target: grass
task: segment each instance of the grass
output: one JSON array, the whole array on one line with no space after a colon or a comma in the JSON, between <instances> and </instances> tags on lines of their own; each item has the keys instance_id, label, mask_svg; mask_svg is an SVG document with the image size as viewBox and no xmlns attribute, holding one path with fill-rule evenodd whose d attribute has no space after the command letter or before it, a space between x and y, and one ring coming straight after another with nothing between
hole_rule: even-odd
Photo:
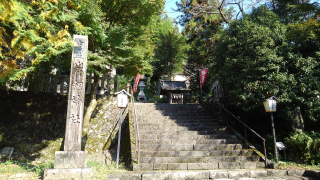
<instances>
[{"instance_id":1,"label":"grass","mask_svg":"<svg viewBox=\"0 0 320 180\"><path fill-rule=\"evenodd\" d=\"M316 165L302 164L297 163L290 161L279 161L279 169L293 169L310 170L318 170L320 169L320 165Z\"/></svg>"},{"instance_id":2,"label":"grass","mask_svg":"<svg viewBox=\"0 0 320 180\"><path fill-rule=\"evenodd\" d=\"M30 162L24 163L24 161L10 160L8 160L3 163L0 163L0 179L16 179L14 178L23 179L39 179L39 177L43 175L45 169L54 167L52 162L36 164L35 162Z\"/></svg>"},{"instance_id":3,"label":"grass","mask_svg":"<svg viewBox=\"0 0 320 180\"><path fill-rule=\"evenodd\" d=\"M98 179L102 179L106 177L105 176L112 174L118 174L118 175L123 173L127 171L124 165L123 164L119 164L119 168L117 170L116 166L116 162L114 161L110 164L112 165L105 165L95 161L88 161L87 163L87 167L93 167L93 170L94 178Z\"/></svg>"},{"instance_id":4,"label":"grass","mask_svg":"<svg viewBox=\"0 0 320 180\"><path fill-rule=\"evenodd\" d=\"M5 162L0 164L0 174L4 174L9 175L20 173L26 172L26 170L22 167L16 164L12 161L7 161Z\"/></svg>"},{"instance_id":5,"label":"grass","mask_svg":"<svg viewBox=\"0 0 320 180\"><path fill-rule=\"evenodd\" d=\"M25 163L21 161L13 160L8 160L0 164L0 179L11 179L15 177L15 175L20 174L23 176L19 178L26 179L37 179L42 176L43 176L44 170L49 168L53 168L53 162L42 163L30 162ZM116 167L116 162L112 162L112 164L110 165L105 165L95 161L88 161L87 163L87 167L93 167L94 180L95 179L101 179L105 178L106 175L115 174L121 174L127 171L124 165L125 164L120 164L118 170Z\"/></svg>"}]
</instances>

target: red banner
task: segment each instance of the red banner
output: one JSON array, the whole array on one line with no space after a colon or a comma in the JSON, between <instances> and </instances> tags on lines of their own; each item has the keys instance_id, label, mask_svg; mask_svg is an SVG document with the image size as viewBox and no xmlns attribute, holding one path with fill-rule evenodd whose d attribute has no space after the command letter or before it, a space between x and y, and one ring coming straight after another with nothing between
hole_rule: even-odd
<instances>
[{"instance_id":1,"label":"red banner","mask_svg":"<svg viewBox=\"0 0 320 180\"><path fill-rule=\"evenodd\" d=\"M140 74L138 74L135 79L134 83L133 92L136 92L137 90L138 85L140 78Z\"/></svg>"},{"instance_id":2,"label":"red banner","mask_svg":"<svg viewBox=\"0 0 320 180\"><path fill-rule=\"evenodd\" d=\"M207 74L208 69L204 69L200 70L200 87L202 90L202 86L206 80Z\"/></svg>"}]
</instances>

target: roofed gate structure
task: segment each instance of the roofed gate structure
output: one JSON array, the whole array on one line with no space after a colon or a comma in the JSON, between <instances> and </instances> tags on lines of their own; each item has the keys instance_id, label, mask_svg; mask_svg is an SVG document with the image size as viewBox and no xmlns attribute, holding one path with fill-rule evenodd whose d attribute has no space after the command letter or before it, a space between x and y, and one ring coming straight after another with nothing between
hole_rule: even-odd
<instances>
[{"instance_id":1,"label":"roofed gate structure","mask_svg":"<svg viewBox=\"0 0 320 180\"><path fill-rule=\"evenodd\" d=\"M171 81L161 80L160 83L161 90L160 93L162 95L166 95L168 99L168 103L171 104L183 104L183 96L186 92L190 91L187 87L187 86L185 81Z\"/></svg>"}]
</instances>

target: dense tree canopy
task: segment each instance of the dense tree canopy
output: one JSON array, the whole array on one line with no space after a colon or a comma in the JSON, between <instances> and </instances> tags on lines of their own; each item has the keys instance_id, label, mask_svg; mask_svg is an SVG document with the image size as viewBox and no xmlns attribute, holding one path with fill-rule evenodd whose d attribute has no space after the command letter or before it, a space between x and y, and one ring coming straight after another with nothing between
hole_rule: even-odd
<instances>
[{"instance_id":1,"label":"dense tree canopy","mask_svg":"<svg viewBox=\"0 0 320 180\"><path fill-rule=\"evenodd\" d=\"M187 53L186 51L187 61L186 65L184 68L184 73L189 77L191 92L191 96L195 98L200 96L199 87L199 69L206 68L210 67L212 64L213 48L216 41L219 36L219 33L222 29L222 23L225 22L220 13L220 12L227 16L231 16L231 11L225 11L223 7L221 7L220 11L212 6L214 1L208 1L188 0L177 3L178 7L177 11L183 12L183 15L179 19L179 24L184 25L184 30L182 33L186 36L189 47ZM203 88L205 92L209 93L210 89L209 87L210 81L207 81ZM210 70L208 79L211 79L212 75Z\"/></svg>"},{"instance_id":2,"label":"dense tree canopy","mask_svg":"<svg viewBox=\"0 0 320 180\"><path fill-rule=\"evenodd\" d=\"M151 68L148 63L148 59L151 55L151 50L149 44L149 38L144 35L145 30L150 20L151 16L160 13L163 5L163 0L150 1L146 0L124 0L120 1L112 0L108 1L94 0L84 0L73 1L67 0L55 1L57 0L37 1L3 0L0 4L0 43L1 47L0 60L0 78L1 82L18 80L23 76L27 76L27 73L35 72L42 73L50 71L53 67L57 67L62 71L69 68L70 57L73 44L71 34L81 34L89 36L89 44L88 69L96 75L106 71L106 65L111 66L122 67L126 69L125 73L134 75L139 71L139 67L146 72L150 72Z\"/></svg>"},{"instance_id":3,"label":"dense tree canopy","mask_svg":"<svg viewBox=\"0 0 320 180\"><path fill-rule=\"evenodd\" d=\"M301 106L305 111L305 115L314 120L316 119L316 113L320 110L319 87L319 51L319 46L313 48L313 52L307 52L303 50L307 45L301 48L302 43L308 43L310 38L314 40L318 39L318 35L314 33L309 33L313 30L304 31L305 36L303 41L301 41L301 34L297 35L298 31L302 33L303 29L300 24L290 25L282 23L280 17L265 6L262 6L254 10L251 14L238 21L231 23L229 28L224 32L215 49L215 61L214 70L218 75L222 83L226 88L226 95L231 104L233 104L244 110L249 111L261 106L261 100L272 95L277 95L279 102L285 105L282 110L286 118L290 118L289 113ZM311 46L315 43L320 43L312 40ZM306 21L301 24L307 24L311 22ZM312 34L314 35L308 38Z\"/></svg>"},{"instance_id":4,"label":"dense tree canopy","mask_svg":"<svg viewBox=\"0 0 320 180\"><path fill-rule=\"evenodd\" d=\"M155 48L154 50L154 54L151 60L151 64L153 67L153 75L158 78L162 75L167 75L170 77L174 76L174 73L182 72L182 65L186 58L185 53L187 47L185 43L185 37L180 34L178 29L167 16L161 17L158 16L154 19L158 19L155 24L157 26L152 27L158 29L153 32L153 44Z\"/></svg>"}]
</instances>

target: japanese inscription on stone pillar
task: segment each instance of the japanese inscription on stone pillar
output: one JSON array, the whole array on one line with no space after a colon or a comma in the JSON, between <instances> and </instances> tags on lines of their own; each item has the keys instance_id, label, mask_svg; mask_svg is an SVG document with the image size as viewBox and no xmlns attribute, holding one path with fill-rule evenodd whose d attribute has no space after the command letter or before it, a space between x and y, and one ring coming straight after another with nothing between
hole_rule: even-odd
<instances>
[{"instance_id":1,"label":"japanese inscription on stone pillar","mask_svg":"<svg viewBox=\"0 0 320 180\"><path fill-rule=\"evenodd\" d=\"M83 114L85 94L86 69L87 67L87 58L88 40L87 36L78 35L74 35L73 39L76 44L74 48L73 47L71 66L70 80L69 84L68 105L68 109L66 123L66 128L64 146L64 151L80 151L81 149L82 124L83 118Z\"/></svg>"}]
</instances>

